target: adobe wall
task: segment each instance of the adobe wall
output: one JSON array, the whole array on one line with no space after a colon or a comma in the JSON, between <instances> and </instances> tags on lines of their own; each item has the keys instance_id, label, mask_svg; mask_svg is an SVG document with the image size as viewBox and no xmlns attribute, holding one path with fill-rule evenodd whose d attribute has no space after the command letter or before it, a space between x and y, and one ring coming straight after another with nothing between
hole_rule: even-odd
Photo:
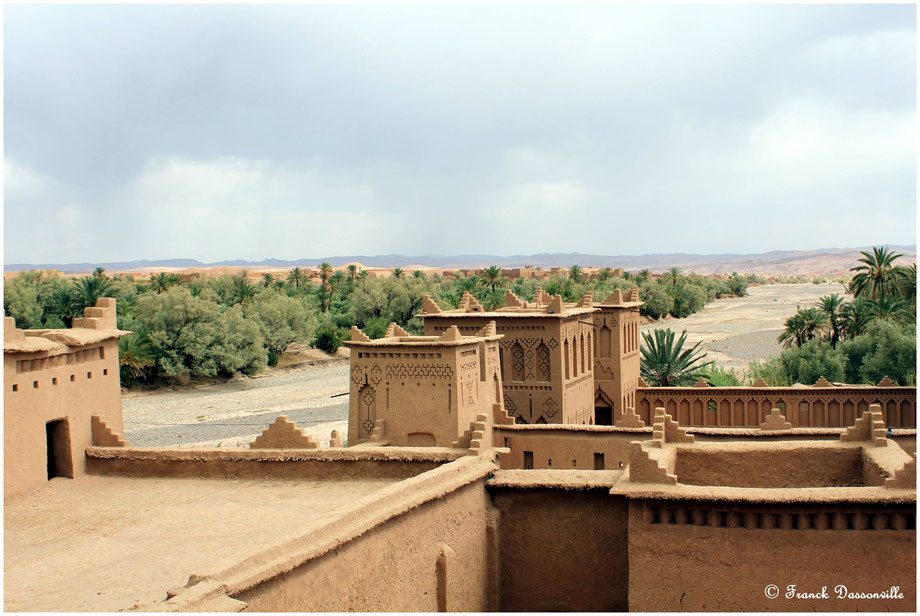
<instances>
[{"instance_id":1,"label":"adobe wall","mask_svg":"<svg viewBox=\"0 0 920 616\"><path fill-rule=\"evenodd\" d=\"M644 303L638 300L638 289L633 289L624 296L619 290L615 290L602 302L593 306L598 310L593 316L595 334L595 402L596 414L595 423L601 425L612 425L622 417L627 408L636 408L636 393L640 372L640 330L639 307Z\"/></svg>"},{"instance_id":2,"label":"adobe wall","mask_svg":"<svg viewBox=\"0 0 920 616\"><path fill-rule=\"evenodd\" d=\"M916 547L914 503L889 507L841 503L832 505L729 503L673 501L631 501L629 508L629 607L631 611L915 611ZM852 592L882 592L896 585L905 596L901 600L869 599L835 599L834 588L843 584ZM785 599L788 586L794 584L800 592L819 592L826 585L829 599ZM772 599L767 596L769 584L778 586L779 595ZM827 512L846 511L845 515L835 518ZM895 530L895 525L902 525L909 519L909 527ZM765 528L765 518L775 528ZM873 530L876 524L884 530Z\"/></svg>"},{"instance_id":3,"label":"adobe wall","mask_svg":"<svg viewBox=\"0 0 920 616\"><path fill-rule=\"evenodd\" d=\"M20 334L19 341L4 340L4 497L10 498L25 494L48 482L48 468L46 423L62 419L66 420L66 427L55 451L63 476L76 476L87 472L82 450L92 445L91 415L99 415L115 433L123 433L117 342L115 336L102 339L104 335L90 329L40 330L59 334L74 344L67 344L39 336L27 335L12 327L9 318L5 336ZM47 347L33 352L11 352L16 347L25 349ZM114 322L114 304L111 309ZM65 443L69 435L69 448Z\"/></svg>"},{"instance_id":4,"label":"adobe wall","mask_svg":"<svg viewBox=\"0 0 920 616\"><path fill-rule=\"evenodd\" d=\"M124 448L90 447L86 449L86 468L90 474L135 477L167 477L257 479L323 479L410 478L462 457L464 451L438 448L406 449L393 447L367 448L333 448L318 450L232 450L222 449L200 450L156 448Z\"/></svg>"},{"instance_id":5,"label":"adobe wall","mask_svg":"<svg viewBox=\"0 0 920 616\"><path fill-rule=\"evenodd\" d=\"M384 338L372 340L356 328L352 328L352 339L344 344L351 348L350 396L348 442L351 446L371 440L399 446L449 447L460 438L480 414L490 415L494 404L501 403L501 376L499 370L498 336L493 325L487 324L469 336L462 336L455 327L437 336L411 336L392 323Z\"/></svg>"},{"instance_id":6,"label":"adobe wall","mask_svg":"<svg viewBox=\"0 0 920 616\"><path fill-rule=\"evenodd\" d=\"M638 387L636 412L648 425L654 408L663 407L682 426L737 427L755 427L762 423L772 408L779 408L787 421L795 427L848 427L872 404L881 403L886 425L895 428L916 428L916 387L800 386L789 387Z\"/></svg>"},{"instance_id":7,"label":"adobe wall","mask_svg":"<svg viewBox=\"0 0 920 616\"><path fill-rule=\"evenodd\" d=\"M610 477L617 477L619 472L587 473L552 471L499 471L487 484L494 504L500 513L500 609L504 611L540 612L545 611L623 611L627 609L629 574L627 543L628 513L627 500L609 495Z\"/></svg>"},{"instance_id":8,"label":"adobe wall","mask_svg":"<svg viewBox=\"0 0 920 616\"><path fill-rule=\"evenodd\" d=\"M459 310L443 311L426 296L424 314L425 335L439 335L454 325L465 335L473 334L490 321L495 321L497 332L504 336L499 345L505 410L520 423L566 423L590 425L594 420L594 329L590 318L594 310L589 303L582 305L564 304L559 296L551 297L540 290L534 302L523 302L507 291L509 306L496 311L485 312L466 294Z\"/></svg>"},{"instance_id":9,"label":"adobe wall","mask_svg":"<svg viewBox=\"0 0 920 616\"><path fill-rule=\"evenodd\" d=\"M604 469L615 470L628 466L629 442L651 439L652 428L622 428L601 426L497 425L493 427L493 446L510 448L509 452L500 454L499 461L502 469L525 469L524 451L533 453L533 469L571 469L590 470L595 468L595 454L603 454ZM698 442L792 442L822 440L838 441L843 429L797 429L777 431L768 431L757 429L688 428ZM891 438L910 454L915 453L916 435L914 430L899 430Z\"/></svg>"},{"instance_id":10,"label":"adobe wall","mask_svg":"<svg viewBox=\"0 0 920 616\"><path fill-rule=\"evenodd\" d=\"M741 453L734 449L719 449L717 445L710 447L700 444L690 447L677 447L674 472L683 484L710 486L725 486L771 488L795 488L863 485L863 456L861 447L843 447L811 446L807 443L772 443L762 447L754 448L748 447Z\"/></svg>"},{"instance_id":11,"label":"adobe wall","mask_svg":"<svg viewBox=\"0 0 920 616\"><path fill-rule=\"evenodd\" d=\"M409 503L423 493L432 473L409 480L402 487L393 486L391 497L381 500L379 517L354 516L363 529L350 529L344 519L337 538L330 536L318 553L295 568L267 578L239 591L235 587L247 584L242 576L239 581L227 577L232 597L246 603L248 611L318 611L333 612L356 611L394 612L411 611L492 611L496 609L497 537L491 504L483 484L494 466L466 458L438 471L444 477L465 473L464 467L476 466L474 479L459 486L446 486L419 504ZM386 507L397 508L399 514L388 518ZM313 547L297 548L309 555ZM175 609L189 609L178 604ZM292 557L301 558L293 551Z\"/></svg>"}]
</instances>

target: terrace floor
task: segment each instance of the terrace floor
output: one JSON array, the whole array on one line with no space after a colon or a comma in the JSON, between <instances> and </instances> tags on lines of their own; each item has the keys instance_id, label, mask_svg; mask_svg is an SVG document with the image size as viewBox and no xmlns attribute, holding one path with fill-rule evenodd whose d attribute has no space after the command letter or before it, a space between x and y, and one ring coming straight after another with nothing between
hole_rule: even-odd
<instances>
[{"instance_id":1,"label":"terrace floor","mask_svg":"<svg viewBox=\"0 0 920 616\"><path fill-rule=\"evenodd\" d=\"M85 476L74 479L54 479L43 489L4 506L4 607L6 611L116 611L150 606L166 598L167 589L185 586L191 574L201 575L225 569L257 551L288 541L326 524L374 498L380 490L398 481L394 479L330 480L271 480L138 478Z\"/></svg>"}]
</instances>

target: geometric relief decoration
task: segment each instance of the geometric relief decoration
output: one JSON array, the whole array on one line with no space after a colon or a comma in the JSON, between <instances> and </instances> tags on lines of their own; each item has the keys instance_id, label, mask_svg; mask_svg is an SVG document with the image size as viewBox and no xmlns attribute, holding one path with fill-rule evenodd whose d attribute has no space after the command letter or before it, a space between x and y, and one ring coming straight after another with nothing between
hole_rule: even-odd
<instances>
[{"instance_id":1,"label":"geometric relief decoration","mask_svg":"<svg viewBox=\"0 0 920 616\"><path fill-rule=\"evenodd\" d=\"M439 378L448 379L453 376L453 370L448 364L408 364L400 363L396 364L387 365L386 370L386 374L387 378L414 378L418 379Z\"/></svg>"},{"instance_id":2,"label":"geometric relief decoration","mask_svg":"<svg viewBox=\"0 0 920 616\"><path fill-rule=\"evenodd\" d=\"M550 397L545 400L543 406L544 413L547 417L552 418L555 416L558 410L558 405L554 398Z\"/></svg>"}]
</instances>

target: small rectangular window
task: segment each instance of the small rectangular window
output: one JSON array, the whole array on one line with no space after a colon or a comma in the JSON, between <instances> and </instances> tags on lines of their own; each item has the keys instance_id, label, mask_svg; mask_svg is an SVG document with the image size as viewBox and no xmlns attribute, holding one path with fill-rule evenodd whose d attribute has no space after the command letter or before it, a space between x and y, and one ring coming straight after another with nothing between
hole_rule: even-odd
<instances>
[{"instance_id":1,"label":"small rectangular window","mask_svg":"<svg viewBox=\"0 0 920 616\"><path fill-rule=\"evenodd\" d=\"M75 375L71 374L70 377L70 381L73 382L75 381Z\"/></svg>"},{"instance_id":2,"label":"small rectangular window","mask_svg":"<svg viewBox=\"0 0 920 616\"><path fill-rule=\"evenodd\" d=\"M106 369L103 370L103 374L105 377L108 373L108 370Z\"/></svg>"},{"instance_id":3,"label":"small rectangular window","mask_svg":"<svg viewBox=\"0 0 920 616\"><path fill-rule=\"evenodd\" d=\"M87 372L87 379L92 379L92 372Z\"/></svg>"},{"instance_id":4,"label":"small rectangular window","mask_svg":"<svg viewBox=\"0 0 920 616\"><path fill-rule=\"evenodd\" d=\"M17 392L18 390L18 384L13 384L12 386L12 390L13 392Z\"/></svg>"},{"instance_id":5,"label":"small rectangular window","mask_svg":"<svg viewBox=\"0 0 920 616\"><path fill-rule=\"evenodd\" d=\"M53 377L55 378L52 378L52 385L57 385L58 383L58 381L57 377Z\"/></svg>"},{"instance_id":6,"label":"small rectangular window","mask_svg":"<svg viewBox=\"0 0 920 616\"><path fill-rule=\"evenodd\" d=\"M36 389L39 387L39 382L37 381L33 381L33 388L37 388Z\"/></svg>"}]
</instances>

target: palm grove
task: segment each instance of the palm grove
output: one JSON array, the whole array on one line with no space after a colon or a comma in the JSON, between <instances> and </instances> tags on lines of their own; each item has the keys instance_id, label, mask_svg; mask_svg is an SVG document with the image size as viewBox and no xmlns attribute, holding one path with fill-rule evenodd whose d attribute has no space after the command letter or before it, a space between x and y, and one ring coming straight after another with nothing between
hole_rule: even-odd
<instances>
[{"instance_id":1,"label":"palm grove","mask_svg":"<svg viewBox=\"0 0 920 616\"><path fill-rule=\"evenodd\" d=\"M706 360L701 344L686 346L686 331L678 338L669 329L643 333L641 368L643 378L652 386L684 386L702 378L711 385L726 386L749 384L761 377L769 386L788 386L795 383L814 384L822 376L830 381L857 384L877 384L886 376L897 385L914 385L916 381L916 264L899 265L895 262L903 256L883 247L876 247L870 252L863 252L846 287L853 297L849 300L838 294L823 295L813 306L800 309L785 321L783 331L778 340L784 348L779 357L752 362L744 374L715 367L714 363Z\"/></svg>"},{"instance_id":2,"label":"palm grove","mask_svg":"<svg viewBox=\"0 0 920 616\"><path fill-rule=\"evenodd\" d=\"M747 284L761 279L736 275L726 280L681 273L676 267L657 279L647 270L615 276L608 270L601 270L596 280L587 280L578 264L544 281L505 278L497 265L484 269L481 275L450 278L396 268L392 276L376 279L354 265L336 271L325 262L319 266L319 284L312 282L307 271L295 266L284 276L269 274L252 281L244 269L234 275L185 278L173 273L157 273L145 282L123 275L108 276L101 267L88 276L67 279L54 272L30 271L20 273L5 283L4 310L22 328L66 328L101 296L118 299L118 328L134 332L119 339L122 383L163 384L190 377L253 374L275 364L292 343L308 343L331 353L336 351L352 325L360 327L371 337L381 337L391 321L414 333L422 333L421 306L424 293L445 307L456 307L465 291L473 294L487 310L504 306L506 289L531 302L538 287L574 302L590 290L597 297L638 286L645 305L642 312L653 318L689 316L717 297L746 294Z\"/></svg>"}]
</instances>

